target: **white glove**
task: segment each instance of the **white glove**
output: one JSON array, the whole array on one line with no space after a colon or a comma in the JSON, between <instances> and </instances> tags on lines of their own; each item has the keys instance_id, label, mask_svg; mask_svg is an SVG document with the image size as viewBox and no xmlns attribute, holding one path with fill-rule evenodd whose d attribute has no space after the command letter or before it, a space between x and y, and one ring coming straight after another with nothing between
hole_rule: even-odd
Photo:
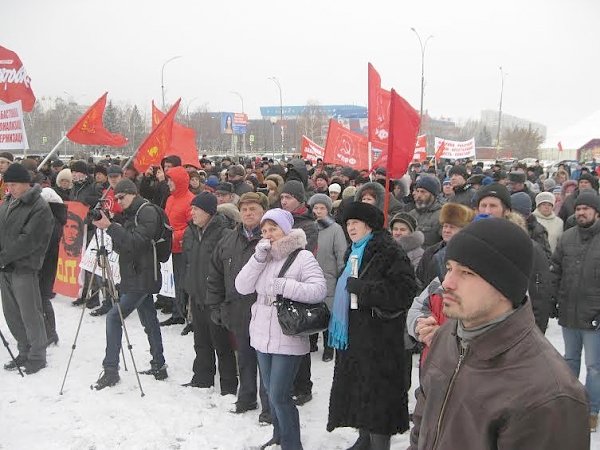
<instances>
[{"instance_id":1,"label":"white glove","mask_svg":"<svg viewBox=\"0 0 600 450\"><path fill-rule=\"evenodd\" d=\"M271 248L271 242L267 239L261 239L255 248L255 252L254 257L258 262L264 263L266 260Z\"/></svg>"}]
</instances>

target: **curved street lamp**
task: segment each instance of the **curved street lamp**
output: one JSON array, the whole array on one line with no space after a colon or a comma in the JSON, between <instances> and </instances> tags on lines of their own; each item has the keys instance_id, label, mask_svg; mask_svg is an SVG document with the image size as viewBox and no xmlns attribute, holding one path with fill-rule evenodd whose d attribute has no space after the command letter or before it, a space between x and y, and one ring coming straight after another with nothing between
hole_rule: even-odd
<instances>
[{"instance_id":1,"label":"curved street lamp","mask_svg":"<svg viewBox=\"0 0 600 450\"><path fill-rule=\"evenodd\" d=\"M279 90L280 110L280 116L281 138L281 145L282 157L283 159L284 151L284 138L283 117L282 96L282 90L281 85L279 81L276 77L272 76L273 77L268 77L269 80L273 81Z\"/></svg>"},{"instance_id":2,"label":"curved street lamp","mask_svg":"<svg viewBox=\"0 0 600 450\"><path fill-rule=\"evenodd\" d=\"M420 123L421 121L420 127L421 129L422 123L423 109L424 87L424 64L426 47L429 39L433 38L433 35L429 35L423 42L419 34L414 27L410 27L417 37L419 41L421 52L421 82L420 105Z\"/></svg>"},{"instance_id":3,"label":"curved street lamp","mask_svg":"<svg viewBox=\"0 0 600 450\"><path fill-rule=\"evenodd\" d=\"M501 86L499 106L498 121L497 137L496 148L496 159L499 159L500 147L501 128L502 110L503 95L504 79L508 74L504 72L502 66L499 66L501 77Z\"/></svg>"},{"instance_id":4,"label":"curved street lamp","mask_svg":"<svg viewBox=\"0 0 600 450\"><path fill-rule=\"evenodd\" d=\"M177 59L181 58L183 56L174 56L163 63L161 71L161 82L162 102L162 109L164 113L166 113L165 106L165 99L164 78L164 70L166 65L170 62Z\"/></svg>"}]
</instances>

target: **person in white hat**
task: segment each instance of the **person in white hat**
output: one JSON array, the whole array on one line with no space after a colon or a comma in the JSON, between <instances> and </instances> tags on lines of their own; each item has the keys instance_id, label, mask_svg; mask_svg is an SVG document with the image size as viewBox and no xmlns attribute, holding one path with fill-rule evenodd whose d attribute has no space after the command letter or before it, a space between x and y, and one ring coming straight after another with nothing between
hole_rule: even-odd
<instances>
[{"instance_id":1,"label":"person in white hat","mask_svg":"<svg viewBox=\"0 0 600 450\"><path fill-rule=\"evenodd\" d=\"M533 213L537 220L546 230L548 234L548 240L552 253L554 251L563 232L563 220L555 214L553 210L555 205L556 200L554 194L550 192L541 192L535 197L536 208Z\"/></svg>"}]
</instances>

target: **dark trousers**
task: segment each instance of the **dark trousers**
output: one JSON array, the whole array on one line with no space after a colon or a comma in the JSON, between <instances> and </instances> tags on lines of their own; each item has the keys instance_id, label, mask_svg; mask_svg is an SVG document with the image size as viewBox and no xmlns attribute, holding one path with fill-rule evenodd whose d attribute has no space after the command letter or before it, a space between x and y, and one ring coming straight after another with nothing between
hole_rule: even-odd
<instances>
[{"instance_id":1,"label":"dark trousers","mask_svg":"<svg viewBox=\"0 0 600 450\"><path fill-rule=\"evenodd\" d=\"M239 385L237 403L247 405L255 403L257 399L257 379L258 371L256 350L250 346L250 340L247 328L245 333L236 333L235 337L237 349L237 360L239 375ZM269 399L262 380L259 380L259 393L262 407L262 411L266 412L270 411Z\"/></svg>"},{"instance_id":2,"label":"dark trousers","mask_svg":"<svg viewBox=\"0 0 600 450\"><path fill-rule=\"evenodd\" d=\"M124 320L136 309L141 323L147 335L150 346L150 352L152 356L151 366L157 368L162 367L165 362L163 351L162 337L156 311L154 307L152 295L143 293L131 293L127 294L121 294L119 302ZM108 313L106 319L106 352L102 367L113 369L118 369L119 365L119 353L121 349L122 333L122 325L116 303Z\"/></svg>"},{"instance_id":3,"label":"dark trousers","mask_svg":"<svg viewBox=\"0 0 600 450\"><path fill-rule=\"evenodd\" d=\"M172 318L186 318L187 296L184 289L185 269L185 259L183 253L173 253L172 256L173 273L175 288L175 298L173 302Z\"/></svg>"},{"instance_id":4,"label":"dark trousers","mask_svg":"<svg viewBox=\"0 0 600 450\"><path fill-rule=\"evenodd\" d=\"M217 357L220 380L221 393L236 393L238 384L235 354L231 346L228 330L224 327L216 325L210 318L210 310L206 307L200 305L192 298L192 310L194 333L194 347L196 355L193 365L193 382L206 386L213 386L216 372Z\"/></svg>"},{"instance_id":5,"label":"dark trousers","mask_svg":"<svg viewBox=\"0 0 600 450\"><path fill-rule=\"evenodd\" d=\"M293 394L294 396L312 393L312 388L313 384L311 380L311 354L309 353L302 357L302 359L296 376L294 381L293 390ZM318 334L310 335L311 346L316 344L318 338Z\"/></svg>"}]
</instances>

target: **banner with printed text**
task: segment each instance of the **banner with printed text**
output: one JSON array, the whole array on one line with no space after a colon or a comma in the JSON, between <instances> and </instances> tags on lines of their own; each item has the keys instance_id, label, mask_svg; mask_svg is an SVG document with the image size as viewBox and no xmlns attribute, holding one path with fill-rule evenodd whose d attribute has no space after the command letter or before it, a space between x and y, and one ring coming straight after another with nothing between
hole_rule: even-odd
<instances>
[{"instance_id":1,"label":"banner with printed text","mask_svg":"<svg viewBox=\"0 0 600 450\"><path fill-rule=\"evenodd\" d=\"M175 287L173 270L172 261L172 257L169 257L169 260L165 263L160 263L161 268L162 284L160 294L167 297L175 298Z\"/></svg>"},{"instance_id":2,"label":"banner with printed text","mask_svg":"<svg viewBox=\"0 0 600 450\"><path fill-rule=\"evenodd\" d=\"M81 260L86 240L86 229L85 218L89 209L84 203L67 201L67 222L63 228L63 236L59 245L59 255L57 267L57 271L54 286L54 292L61 295L72 298L78 298L80 290L79 278L80 270L79 264Z\"/></svg>"},{"instance_id":3,"label":"banner with printed text","mask_svg":"<svg viewBox=\"0 0 600 450\"><path fill-rule=\"evenodd\" d=\"M0 104L0 150L24 150L29 148L23 118L23 112L21 99L12 103Z\"/></svg>"},{"instance_id":4,"label":"banner with printed text","mask_svg":"<svg viewBox=\"0 0 600 450\"><path fill-rule=\"evenodd\" d=\"M439 149L440 145L444 144L444 149L440 157L444 159L463 159L477 156L476 155L475 139L472 138L466 141L453 141L436 137L435 138L435 148Z\"/></svg>"},{"instance_id":5,"label":"banner with printed text","mask_svg":"<svg viewBox=\"0 0 600 450\"><path fill-rule=\"evenodd\" d=\"M368 145L367 136L362 135L351 131L345 128L334 119L330 119L328 132L323 159L325 163L334 164L351 167L357 170L367 169L369 167L368 154Z\"/></svg>"},{"instance_id":6,"label":"banner with printed text","mask_svg":"<svg viewBox=\"0 0 600 450\"><path fill-rule=\"evenodd\" d=\"M93 272L101 277L103 274L102 267L95 263L97 256L97 251L98 247L104 245L107 252L107 256L114 283L116 284L120 283L119 256L112 248L112 239L106 232L102 235L101 230L96 230L96 237L92 238L83 256L79 265L80 268L89 272L95 271Z\"/></svg>"},{"instance_id":7,"label":"banner with printed text","mask_svg":"<svg viewBox=\"0 0 600 450\"><path fill-rule=\"evenodd\" d=\"M324 159L324 148L320 146L305 136L303 134L301 144L301 155L302 159L312 161L313 165L317 163L317 158Z\"/></svg>"}]
</instances>

